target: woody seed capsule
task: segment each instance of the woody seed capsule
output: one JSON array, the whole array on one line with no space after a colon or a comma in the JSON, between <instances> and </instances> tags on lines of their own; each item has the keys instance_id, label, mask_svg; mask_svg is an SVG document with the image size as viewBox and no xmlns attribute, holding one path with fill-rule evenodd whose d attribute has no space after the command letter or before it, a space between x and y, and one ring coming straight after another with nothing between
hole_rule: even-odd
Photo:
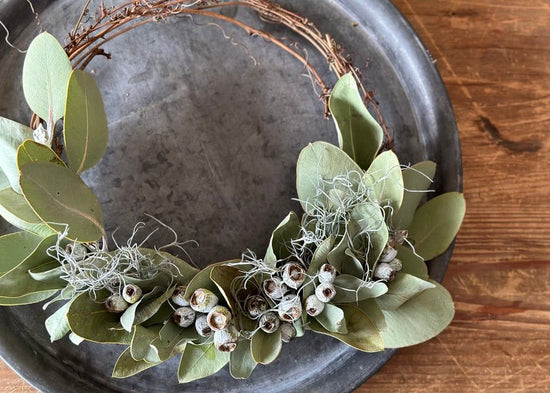
<instances>
[{"instance_id":1,"label":"woody seed capsule","mask_svg":"<svg viewBox=\"0 0 550 393\"><path fill-rule=\"evenodd\" d=\"M318 315L324 310L325 304L325 303L318 299L319 298L315 295L311 295L306 299L305 306L307 314L313 317L317 316Z\"/></svg>"},{"instance_id":2,"label":"woody seed capsule","mask_svg":"<svg viewBox=\"0 0 550 393\"><path fill-rule=\"evenodd\" d=\"M209 327L214 331L221 330L227 327L232 318L231 313L229 309L223 306L218 305L213 308L210 311L207 316L207 322Z\"/></svg>"},{"instance_id":3,"label":"woody seed capsule","mask_svg":"<svg viewBox=\"0 0 550 393\"><path fill-rule=\"evenodd\" d=\"M188 306L190 305L188 301L184 299L184 295L187 288L188 287L184 285L180 285L175 288L173 293L171 297L172 302L177 305L180 306Z\"/></svg>"},{"instance_id":4,"label":"woody seed capsule","mask_svg":"<svg viewBox=\"0 0 550 393\"><path fill-rule=\"evenodd\" d=\"M278 328L280 324L279 320L274 312L268 312L264 314L263 314L260 319L259 321L259 325L262 330L267 333L271 333L275 332Z\"/></svg>"},{"instance_id":5,"label":"woody seed capsule","mask_svg":"<svg viewBox=\"0 0 550 393\"><path fill-rule=\"evenodd\" d=\"M389 263L378 263L374 271L374 276L382 280L389 281L393 280L395 278L396 272Z\"/></svg>"},{"instance_id":6,"label":"woody seed capsule","mask_svg":"<svg viewBox=\"0 0 550 393\"><path fill-rule=\"evenodd\" d=\"M402 267L402 263L400 259L394 258L393 260L389 262L390 267L391 267L397 272L401 271Z\"/></svg>"},{"instance_id":7,"label":"woody seed capsule","mask_svg":"<svg viewBox=\"0 0 550 393\"><path fill-rule=\"evenodd\" d=\"M179 307L174 313L173 318L174 322L180 326L185 328L191 326L195 320L196 313L192 308L188 307Z\"/></svg>"},{"instance_id":8,"label":"woody seed capsule","mask_svg":"<svg viewBox=\"0 0 550 393\"><path fill-rule=\"evenodd\" d=\"M283 270L282 274L283 282L289 287L295 289L299 288L303 283L305 279L306 275L305 269L297 263L293 262L289 262L283 266Z\"/></svg>"},{"instance_id":9,"label":"woody seed capsule","mask_svg":"<svg viewBox=\"0 0 550 393\"><path fill-rule=\"evenodd\" d=\"M128 284L123 287L122 295L125 301L131 304L133 304L137 302L142 296L142 292L141 288L136 285L132 284Z\"/></svg>"},{"instance_id":10,"label":"woody seed capsule","mask_svg":"<svg viewBox=\"0 0 550 393\"><path fill-rule=\"evenodd\" d=\"M319 282L324 283L332 283L334 280L336 276L336 271L335 267L329 264L323 264L320 269L318 273L318 276Z\"/></svg>"},{"instance_id":11,"label":"woody seed capsule","mask_svg":"<svg viewBox=\"0 0 550 393\"><path fill-rule=\"evenodd\" d=\"M297 295L293 294L289 294L284 296L282 300L278 306L278 314L280 319L287 322L292 322L296 320L301 317L302 311L302 307L300 299Z\"/></svg>"},{"instance_id":12,"label":"woody seed capsule","mask_svg":"<svg viewBox=\"0 0 550 393\"><path fill-rule=\"evenodd\" d=\"M214 344L217 350L224 352L231 352L235 350L237 346L239 333L238 332L234 325L231 324L226 328L222 330L219 330L214 333Z\"/></svg>"},{"instance_id":13,"label":"woody seed capsule","mask_svg":"<svg viewBox=\"0 0 550 393\"><path fill-rule=\"evenodd\" d=\"M124 299L123 297L117 294L114 294L107 298L105 302L105 306L108 311L112 313L121 313L127 309L129 305L128 304Z\"/></svg>"},{"instance_id":14,"label":"woody seed capsule","mask_svg":"<svg viewBox=\"0 0 550 393\"><path fill-rule=\"evenodd\" d=\"M193 292L189 302L192 309L198 312L207 313L214 307L218 304L218 297L214 293L207 289L199 288Z\"/></svg>"},{"instance_id":15,"label":"woody seed capsule","mask_svg":"<svg viewBox=\"0 0 550 393\"><path fill-rule=\"evenodd\" d=\"M287 322L283 322L280 326L281 338L282 341L286 343L290 342L292 340L296 337L297 333L295 328L292 324Z\"/></svg>"},{"instance_id":16,"label":"woody seed capsule","mask_svg":"<svg viewBox=\"0 0 550 393\"><path fill-rule=\"evenodd\" d=\"M199 335L203 337L208 337L214 334L214 332L210 327L208 324L206 315L202 315L198 317L197 317L195 321L195 327Z\"/></svg>"},{"instance_id":17,"label":"woody seed capsule","mask_svg":"<svg viewBox=\"0 0 550 393\"><path fill-rule=\"evenodd\" d=\"M397 255L397 250L388 244L384 249L379 259L379 262L383 262L385 263L389 262L394 259Z\"/></svg>"},{"instance_id":18,"label":"woody seed capsule","mask_svg":"<svg viewBox=\"0 0 550 393\"><path fill-rule=\"evenodd\" d=\"M326 303L330 301L336 294L336 292L335 288L332 283L320 283L317 287L315 291L315 295L321 302Z\"/></svg>"},{"instance_id":19,"label":"woody seed capsule","mask_svg":"<svg viewBox=\"0 0 550 393\"><path fill-rule=\"evenodd\" d=\"M267 310L268 306L267 301L261 296L257 295L253 295L248 298L245 305L248 313L250 317L254 319L258 317Z\"/></svg>"},{"instance_id":20,"label":"woody seed capsule","mask_svg":"<svg viewBox=\"0 0 550 393\"><path fill-rule=\"evenodd\" d=\"M285 285L279 277L273 277L266 280L262 283L263 289L267 296L274 300L281 299L288 290L287 286Z\"/></svg>"}]
</instances>

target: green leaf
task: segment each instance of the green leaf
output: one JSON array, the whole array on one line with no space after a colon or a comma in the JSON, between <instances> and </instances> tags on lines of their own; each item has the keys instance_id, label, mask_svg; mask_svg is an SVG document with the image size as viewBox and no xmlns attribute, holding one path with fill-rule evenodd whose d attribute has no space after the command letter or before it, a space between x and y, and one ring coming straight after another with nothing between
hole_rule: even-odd
<instances>
[{"instance_id":1,"label":"green leaf","mask_svg":"<svg viewBox=\"0 0 550 393\"><path fill-rule=\"evenodd\" d=\"M31 255L42 241L42 238L27 232L16 232L0 236L0 278L17 267L19 265L30 255Z\"/></svg>"},{"instance_id":2,"label":"green leaf","mask_svg":"<svg viewBox=\"0 0 550 393\"><path fill-rule=\"evenodd\" d=\"M346 254L346 250L353 246L353 248L360 248L360 240L358 235L360 231L360 228L355 221L348 221L344 234L337 245L329 252L327 258L331 265L335 267L337 271L342 272L343 266L348 263L354 263L350 257Z\"/></svg>"},{"instance_id":3,"label":"green leaf","mask_svg":"<svg viewBox=\"0 0 550 393\"><path fill-rule=\"evenodd\" d=\"M62 306L54 313L46 319L45 324L46 329L49 333L51 342L57 341L62 338L68 333L70 332L70 328L69 324L67 320L67 313L69 309L71 302L68 302Z\"/></svg>"},{"instance_id":4,"label":"green leaf","mask_svg":"<svg viewBox=\"0 0 550 393\"><path fill-rule=\"evenodd\" d=\"M72 332L70 333L69 334L69 339L73 344L77 346L81 344L84 340L85 341L83 338L77 335Z\"/></svg>"},{"instance_id":5,"label":"green leaf","mask_svg":"<svg viewBox=\"0 0 550 393\"><path fill-rule=\"evenodd\" d=\"M28 271L29 275L36 281L47 282L58 282L63 285L68 283L60 278L63 273L62 268L57 260L52 260L47 262Z\"/></svg>"},{"instance_id":6,"label":"green leaf","mask_svg":"<svg viewBox=\"0 0 550 393\"><path fill-rule=\"evenodd\" d=\"M360 167L365 169L369 167L373 159L380 148L383 140L383 130L370 114L364 104L353 75L349 73L341 77L334 87L329 100L329 107L335 122L338 133L338 138L340 146Z\"/></svg>"},{"instance_id":7,"label":"green leaf","mask_svg":"<svg viewBox=\"0 0 550 393\"><path fill-rule=\"evenodd\" d=\"M17 149L25 140L33 138L33 131L28 127L18 123L2 117L0 117L0 169L4 174L8 180L11 187L14 191L20 193L19 180L19 172L16 159L17 157Z\"/></svg>"},{"instance_id":8,"label":"green leaf","mask_svg":"<svg viewBox=\"0 0 550 393\"><path fill-rule=\"evenodd\" d=\"M215 283L222 294L232 313L237 329L239 329L238 318L236 318L236 314L240 308L235 298L231 293L231 285L234 279L235 279L243 274L237 269L233 267L224 265L219 265L214 267L211 271L210 276L213 282Z\"/></svg>"},{"instance_id":9,"label":"green leaf","mask_svg":"<svg viewBox=\"0 0 550 393\"><path fill-rule=\"evenodd\" d=\"M21 144L17 150L17 167L20 169L26 164L30 162L50 162L61 166L66 167L65 163L61 159L52 149L47 146L32 140L26 140Z\"/></svg>"},{"instance_id":10,"label":"green leaf","mask_svg":"<svg viewBox=\"0 0 550 393\"><path fill-rule=\"evenodd\" d=\"M67 92L67 88L70 75L72 68L68 57L63 48L53 36L47 33L42 33L35 38L31 43L27 51L23 67L23 74L22 79L24 96L31 110L37 114L41 118L52 124L58 120L63 116Z\"/></svg>"},{"instance_id":11,"label":"green leaf","mask_svg":"<svg viewBox=\"0 0 550 393\"><path fill-rule=\"evenodd\" d=\"M68 224L68 238L82 242L92 242L100 238L104 232L103 225L103 218L100 203L94 194L79 177L67 169L49 162L33 162L25 165L21 170L20 184L24 195L30 205L40 218L55 230L61 232L65 231L65 226L57 223Z\"/></svg>"},{"instance_id":12,"label":"green leaf","mask_svg":"<svg viewBox=\"0 0 550 393\"><path fill-rule=\"evenodd\" d=\"M17 193L11 188L7 188L0 190L0 215L10 224L22 230L28 231L42 237L46 237L55 233L55 231L44 223L36 214L29 205L23 195Z\"/></svg>"},{"instance_id":13,"label":"green leaf","mask_svg":"<svg viewBox=\"0 0 550 393\"><path fill-rule=\"evenodd\" d=\"M379 332L383 332L387 330L387 325L385 319L385 317L380 307L374 298L366 299L361 301L357 303L357 307L361 309L375 325Z\"/></svg>"},{"instance_id":14,"label":"green leaf","mask_svg":"<svg viewBox=\"0 0 550 393\"><path fill-rule=\"evenodd\" d=\"M136 310L134 324L140 324L144 322L154 316L159 310L171 297L174 291L175 287L171 287L164 292L160 297L154 298L159 291L152 290L149 294L145 295L143 301L140 305ZM153 297L153 300L149 300L150 297Z\"/></svg>"},{"instance_id":15,"label":"green leaf","mask_svg":"<svg viewBox=\"0 0 550 393\"><path fill-rule=\"evenodd\" d=\"M364 270L363 263L357 258L355 254L352 250L348 248L344 253L350 258L343 264L341 274L348 274L360 278L362 278L365 272Z\"/></svg>"},{"instance_id":16,"label":"green leaf","mask_svg":"<svg viewBox=\"0 0 550 393\"><path fill-rule=\"evenodd\" d=\"M345 153L335 146L329 143L320 141L309 145L302 150L297 161L296 180L298 197L302 205L303 209L307 212L311 212L314 206L320 204L325 204L325 197L319 191L324 190L326 181L331 181L337 176L346 176L348 180L354 184L358 185L363 172L359 166Z\"/></svg>"},{"instance_id":17,"label":"green leaf","mask_svg":"<svg viewBox=\"0 0 550 393\"><path fill-rule=\"evenodd\" d=\"M183 353L178 370L178 379L180 383L185 383L212 375L216 373L228 363L230 355L229 353L216 350L213 344L205 344L201 345L187 344Z\"/></svg>"},{"instance_id":18,"label":"green leaf","mask_svg":"<svg viewBox=\"0 0 550 393\"><path fill-rule=\"evenodd\" d=\"M132 342L131 340L130 350L132 358L137 361L146 359L149 355L152 350L151 343L159 337L159 332L163 325L158 324L147 328L139 325L135 325L133 331Z\"/></svg>"},{"instance_id":19,"label":"green leaf","mask_svg":"<svg viewBox=\"0 0 550 393\"><path fill-rule=\"evenodd\" d=\"M427 190L430 186L434 177L436 169L436 164L431 161L424 161L402 171L404 187L405 190L402 203L399 211L394 214L392 218L392 227L400 229L404 229L408 228L412 221L416 210Z\"/></svg>"},{"instance_id":20,"label":"green leaf","mask_svg":"<svg viewBox=\"0 0 550 393\"><path fill-rule=\"evenodd\" d=\"M376 157L368 169L363 176L362 182L368 191L369 199L382 207L391 206L393 212L396 213L402 204L404 192L404 186L402 173L399 161L396 155L391 151L385 151Z\"/></svg>"},{"instance_id":21,"label":"green leaf","mask_svg":"<svg viewBox=\"0 0 550 393\"><path fill-rule=\"evenodd\" d=\"M183 328L171 321L167 321L160 331L159 333L159 337L152 341L151 345L156 351L156 356L157 360L165 361L174 356L181 351L183 346L188 342L196 340L200 338L193 324L187 328ZM145 359L149 361L149 357Z\"/></svg>"},{"instance_id":22,"label":"green leaf","mask_svg":"<svg viewBox=\"0 0 550 393\"><path fill-rule=\"evenodd\" d=\"M309 326L315 332L331 336L348 345L356 349L366 352L378 352L384 350L384 343L379 331L370 319L357 307L353 305L343 305L341 307L344 312L348 332L345 334L331 332L325 329L319 322L312 320Z\"/></svg>"},{"instance_id":23,"label":"green leaf","mask_svg":"<svg viewBox=\"0 0 550 393\"><path fill-rule=\"evenodd\" d=\"M389 235L388 230L382 211L378 205L369 202L357 205L352 211L352 219L359 225L361 234L365 235L366 240L371 244L363 249L368 250L368 254L367 258L370 265L373 266L382 253L387 243Z\"/></svg>"},{"instance_id":24,"label":"green leaf","mask_svg":"<svg viewBox=\"0 0 550 393\"><path fill-rule=\"evenodd\" d=\"M0 167L0 190L11 187L8 179Z\"/></svg>"},{"instance_id":25,"label":"green leaf","mask_svg":"<svg viewBox=\"0 0 550 393\"><path fill-rule=\"evenodd\" d=\"M401 272L409 274L417 277L424 280L427 280L429 276L427 266L422 258L414 254L413 250L408 247L402 245L398 245L397 248L398 253L397 257L402 263L402 267Z\"/></svg>"},{"instance_id":26,"label":"green leaf","mask_svg":"<svg viewBox=\"0 0 550 393\"><path fill-rule=\"evenodd\" d=\"M425 291L408 301L396 310L383 310L387 322L388 330L382 334L386 348L399 348L414 345L428 340L434 337L444 330L452 320L454 315L454 306L450 294L437 282L430 280L436 287Z\"/></svg>"},{"instance_id":27,"label":"green leaf","mask_svg":"<svg viewBox=\"0 0 550 393\"><path fill-rule=\"evenodd\" d=\"M41 302L51 297L60 291L57 289L52 290L48 290L35 293L32 293L25 295L17 297L0 297L0 306L15 306L33 304Z\"/></svg>"},{"instance_id":28,"label":"green leaf","mask_svg":"<svg viewBox=\"0 0 550 393\"><path fill-rule=\"evenodd\" d=\"M263 261L274 266L276 261L290 256L290 251L289 249L290 241L299 235L301 226L300 221L294 212L290 212L286 218L280 223L272 234L266 254Z\"/></svg>"},{"instance_id":29,"label":"green leaf","mask_svg":"<svg viewBox=\"0 0 550 393\"><path fill-rule=\"evenodd\" d=\"M64 139L67 158L71 169L78 174L93 167L102 157L107 147L108 137L107 119L101 94L94 79L90 74L80 70L74 70L69 80L64 120Z\"/></svg>"},{"instance_id":30,"label":"green leaf","mask_svg":"<svg viewBox=\"0 0 550 393\"><path fill-rule=\"evenodd\" d=\"M320 314L315 317L315 318L327 331L337 333L343 334L347 334L347 330L345 318L344 313L342 309L332 304L327 303Z\"/></svg>"},{"instance_id":31,"label":"green leaf","mask_svg":"<svg viewBox=\"0 0 550 393\"><path fill-rule=\"evenodd\" d=\"M367 282L354 276L343 274L336 277L334 281L334 285L336 290L336 294L332 300L332 303L336 304L347 303L355 303L362 300L370 298L375 298L381 296L387 292L388 288L384 283L375 281Z\"/></svg>"},{"instance_id":32,"label":"green leaf","mask_svg":"<svg viewBox=\"0 0 550 393\"><path fill-rule=\"evenodd\" d=\"M262 364L268 364L274 361L278 356L282 348L281 334L279 329L273 333L267 333L259 329L252 337L251 342L251 353L255 362Z\"/></svg>"},{"instance_id":33,"label":"green leaf","mask_svg":"<svg viewBox=\"0 0 550 393\"><path fill-rule=\"evenodd\" d=\"M441 254L449 247L456 235L461 225L465 212L466 205L464 197L461 193L455 192L450 192L438 196L430 200L419 208L414 215L413 221L408 229L409 233L408 238L413 240L415 251L426 260L430 260Z\"/></svg>"},{"instance_id":34,"label":"green leaf","mask_svg":"<svg viewBox=\"0 0 550 393\"><path fill-rule=\"evenodd\" d=\"M257 364L257 363L253 358L251 352L251 340L243 340L239 342L237 348L232 352L230 354L229 369L232 377L236 379L247 379L251 375Z\"/></svg>"},{"instance_id":35,"label":"green leaf","mask_svg":"<svg viewBox=\"0 0 550 393\"><path fill-rule=\"evenodd\" d=\"M396 278L388 284L388 289L387 293L381 296L376 299L382 310L394 310L398 308L406 302L418 295L427 289L430 289L435 287L432 283L423 280L414 276L404 273L398 273Z\"/></svg>"},{"instance_id":36,"label":"green leaf","mask_svg":"<svg viewBox=\"0 0 550 393\"><path fill-rule=\"evenodd\" d=\"M154 363L150 363L143 360L137 361L133 359L131 355L130 348L127 348L120 356L117 361L113 370L112 377L115 378L127 378L137 374L147 369L148 369L153 367L163 362Z\"/></svg>"},{"instance_id":37,"label":"green leaf","mask_svg":"<svg viewBox=\"0 0 550 393\"><path fill-rule=\"evenodd\" d=\"M91 299L88 293L82 293L75 298L70 307L68 312L67 317L71 330L79 336L89 341L100 343L108 343L129 345L131 342L132 334L120 329L120 314L111 313L106 309L103 301L109 296L108 292L104 290L97 293L98 301Z\"/></svg>"}]
</instances>

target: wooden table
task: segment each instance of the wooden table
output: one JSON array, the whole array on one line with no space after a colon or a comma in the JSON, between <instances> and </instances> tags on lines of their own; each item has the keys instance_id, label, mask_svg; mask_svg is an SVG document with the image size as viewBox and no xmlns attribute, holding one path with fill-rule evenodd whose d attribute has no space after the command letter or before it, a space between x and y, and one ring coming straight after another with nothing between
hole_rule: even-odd
<instances>
[{"instance_id":1,"label":"wooden table","mask_svg":"<svg viewBox=\"0 0 550 393\"><path fill-rule=\"evenodd\" d=\"M547 138L550 131L550 0L394 0L399 9L405 14L429 49L446 83L456 114L463 152L464 170L464 189L468 205L467 213L444 284L450 291L456 303L456 316L451 326L440 336L424 344L401 351L356 392L550 392L550 153L550 142ZM0 364L0 392L19 393L35 391L5 366Z\"/></svg>"}]
</instances>

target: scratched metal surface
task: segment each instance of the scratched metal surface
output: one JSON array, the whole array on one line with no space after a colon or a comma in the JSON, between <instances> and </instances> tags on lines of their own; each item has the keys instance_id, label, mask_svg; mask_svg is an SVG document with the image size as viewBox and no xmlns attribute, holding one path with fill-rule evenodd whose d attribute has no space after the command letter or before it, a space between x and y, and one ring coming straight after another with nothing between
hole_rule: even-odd
<instances>
[{"instance_id":1,"label":"scratched metal surface","mask_svg":"<svg viewBox=\"0 0 550 393\"><path fill-rule=\"evenodd\" d=\"M200 243L200 249L187 248L193 259L200 266L225 259L238 258L247 247L262 255L271 231L289 210L299 211L295 198L294 173L297 154L308 143L320 139L337 143L332 121L323 120L323 108L298 62L259 39L252 39L228 26L222 26L238 45L232 45L216 26L197 26L205 21L179 20L146 26L117 40L107 47L113 54L113 60L96 59L90 66L104 94L111 133L107 154L98 166L83 176L100 197L109 233L118 227L117 240L126 239L135 223L150 213L176 230L181 240L194 239ZM0 310L0 354L19 373L42 392L216 392L293 392L298 391L321 392L349 391L366 379L391 357L393 350L377 354L358 353L331 339L311 334L286 346L276 363L258 368L248 381L233 380L226 369L212 377L185 385L177 385L175 360L123 381L108 377L122 347L83 343L76 349L67 339L51 344L42 325L46 315L38 305ZM311 1L287 2L347 48L357 66L370 65L364 72L369 88L373 89L396 140L396 149L405 163L429 158L439 163L438 193L462 188L460 151L454 116L443 85L429 57L409 25L388 1ZM23 55L0 43L0 115L27 123L28 114L19 85ZM82 2L69 0L33 2L40 13L40 26L60 38L71 29ZM24 49L38 30L24 1L5 0L0 3L0 17L10 28L12 41ZM432 264L431 273L435 279L442 279L451 251ZM238 9L238 17L277 33L277 26L264 26L252 15ZM309 49L310 60L328 76L327 66ZM159 242L170 241L167 235L155 239Z\"/></svg>"}]
</instances>

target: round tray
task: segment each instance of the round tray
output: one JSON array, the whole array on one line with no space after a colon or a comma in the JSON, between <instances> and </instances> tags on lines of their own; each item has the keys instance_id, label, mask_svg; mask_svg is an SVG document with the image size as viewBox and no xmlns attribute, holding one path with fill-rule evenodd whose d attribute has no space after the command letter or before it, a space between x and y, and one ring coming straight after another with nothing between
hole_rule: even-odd
<instances>
[{"instance_id":1,"label":"round tray","mask_svg":"<svg viewBox=\"0 0 550 393\"><path fill-rule=\"evenodd\" d=\"M320 139L337 143L333 123L322 118L324 109L301 65L272 45L226 25L215 26L202 19L185 19L147 25L114 40L105 48L114 55L111 61L98 57L89 65L103 93L111 132L108 151L99 165L83 176L101 200L108 233L119 227L116 238L122 240L130 234L133 226L146 212L169 224L184 239L197 239L202 247L188 250L198 266L237 257L248 247L263 256L271 231L290 210L300 211L295 198L295 164L299 151L308 143ZM265 392L345 392L353 390L381 367L396 351L369 354L358 352L330 338L309 333L305 337L285 346L279 359L271 365L259 366L248 381L232 380L226 368L214 376L185 385L178 385L176 359L125 380L112 379L109 374L122 347L84 343L77 348L66 339L51 344L42 322L53 310L43 311L39 305L0 309L0 355L15 371L42 392ZM334 0L286 1L281 3L301 13L344 47L356 66L362 67L368 88L373 90L395 139L395 149L404 163L430 159L438 163L437 193L461 189L462 177L460 147L453 113L445 88L429 55L407 22L388 0ZM0 46L0 114L27 124L29 113L21 92L22 55L2 42ZM62 39L73 26L83 3L70 0L34 1L34 6L40 13L40 27ZM0 3L0 19L9 26L11 42L24 49L39 31L26 1L5 0ZM239 18L273 32L285 34L289 42L296 39L277 26L262 23L246 10L237 9ZM303 43L297 47L333 84L327 64ZM431 263L430 274L434 279L442 280L452 250ZM11 229L2 223L2 234Z\"/></svg>"}]
</instances>

